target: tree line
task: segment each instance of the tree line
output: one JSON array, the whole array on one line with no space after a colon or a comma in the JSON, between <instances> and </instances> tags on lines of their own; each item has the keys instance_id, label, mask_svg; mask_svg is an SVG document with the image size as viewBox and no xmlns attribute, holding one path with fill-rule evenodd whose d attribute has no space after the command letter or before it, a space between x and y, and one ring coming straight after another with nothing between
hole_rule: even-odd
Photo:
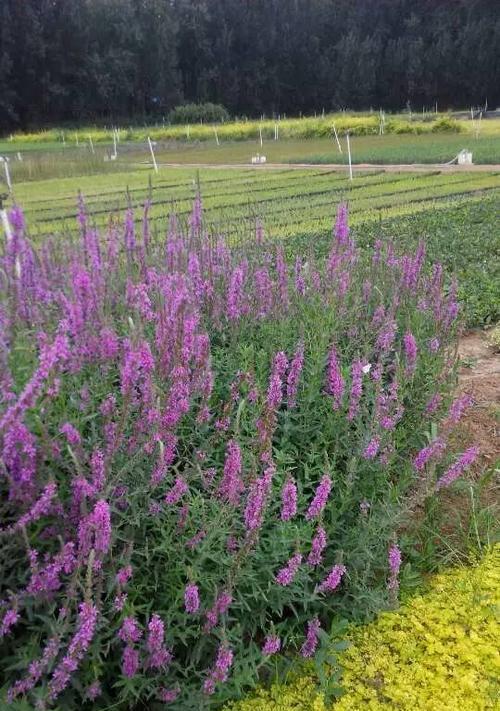
<instances>
[{"instance_id":1,"label":"tree line","mask_svg":"<svg viewBox=\"0 0 500 711\"><path fill-rule=\"evenodd\" d=\"M393 110L411 106L419 110L422 106L444 108L500 103L500 3L496 0L0 0L0 129L69 122L161 119L173 106L185 102L212 102L225 105L232 115L292 114L344 108Z\"/></svg>"}]
</instances>

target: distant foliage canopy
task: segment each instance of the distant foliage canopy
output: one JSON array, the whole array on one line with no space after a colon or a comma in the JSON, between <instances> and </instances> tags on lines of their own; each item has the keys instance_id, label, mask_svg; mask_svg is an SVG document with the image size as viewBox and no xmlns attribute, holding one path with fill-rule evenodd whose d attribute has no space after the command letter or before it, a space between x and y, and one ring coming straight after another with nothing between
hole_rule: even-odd
<instances>
[{"instance_id":1,"label":"distant foliage canopy","mask_svg":"<svg viewBox=\"0 0 500 711\"><path fill-rule=\"evenodd\" d=\"M207 123L221 123L229 120L230 116L227 110L224 106L206 102L208 103L198 104L193 103L177 106L169 113L168 118L171 124Z\"/></svg>"},{"instance_id":2,"label":"distant foliage canopy","mask_svg":"<svg viewBox=\"0 0 500 711\"><path fill-rule=\"evenodd\" d=\"M485 104L495 108L500 102L500 54L500 4L489 0L308 0L92 0L0 0L0 131L61 123L165 118L177 104L210 102L226 106L231 115L257 117L263 114L295 115L340 109L400 109L406 106L421 110L423 106L443 109Z\"/></svg>"}]
</instances>

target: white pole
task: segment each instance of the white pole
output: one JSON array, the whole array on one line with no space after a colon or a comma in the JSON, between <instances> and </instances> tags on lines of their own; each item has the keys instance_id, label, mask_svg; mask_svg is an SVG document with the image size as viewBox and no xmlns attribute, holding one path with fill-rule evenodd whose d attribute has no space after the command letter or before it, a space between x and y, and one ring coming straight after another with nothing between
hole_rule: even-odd
<instances>
[{"instance_id":1,"label":"white pole","mask_svg":"<svg viewBox=\"0 0 500 711\"><path fill-rule=\"evenodd\" d=\"M10 160L6 157L0 157L0 161L2 161L4 165L5 179L10 193L12 190L12 186L8 164L8 160Z\"/></svg>"},{"instance_id":2,"label":"white pole","mask_svg":"<svg viewBox=\"0 0 500 711\"><path fill-rule=\"evenodd\" d=\"M92 138L89 134L89 142L92 154L95 154L94 146L93 143Z\"/></svg>"},{"instance_id":3,"label":"white pole","mask_svg":"<svg viewBox=\"0 0 500 711\"><path fill-rule=\"evenodd\" d=\"M260 144L261 148L263 145L262 128L260 125L259 127Z\"/></svg>"},{"instance_id":4,"label":"white pole","mask_svg":"<svg viewBox=\"0 0 500 711\"><path fill-rule=\"evenodd\" d=\"M76 146L79 147L79 137L77 132L76 135Z\"/></svg>"},{"instance_id":5,"label":"white pole","mask_svg":"<svg viewBox=\"0 0 500 711\"><path fill-rule=\"evenodd\" d=\"M154 152L152 143L150 138L148 135L148 141L149 147L151 154L155 171L157 174L158 172L158 168Z\"/></svg>"},{"instance_id":6,"label":"white pole","mask_svg":"<svg viewBox=\"0 0 500 711\"><path fill-rule=\"evenodd\" d=\"M350 144L349 133L346 134L347 142L348 153L349 171L349 177L352 182L353 179L353 175L352 166L351 155Z\"/></svg>"},{"instance_id":7,"label":"white pole","mask_svg":"<svg viewBox=\"0 0 500 711\"><path fill-rule=\"evenodd\" d=\"M11 241L13 236L11 226L8 217L7 210L2 208L0 211L1 220L5 234L7 243Z\"/></svg>"},{"instance_id":8,"label":"white pole","mask_svg":"<svg viewBox=\"0 0 500 711\"><path fill-rule=\"evenodd\" d=\"M217 129L218 128L214 127L215 138L217 146L219 146L220 145L218 137Z\"/></svg>"},{"instance_id":9,"label":"white pole","mask_svg":"<svg viewBox=\"0 0 500 711\"><path fill-rule=\"evenodd\" d=\"M114 154L113 156L115 160L117 156L117 141L116 128L113 132L113 136Z\"/></svg>"},{"instance_id":10,"label":"white pole","mask_svg":"<svg viewBox=\"0 0 500 711\"><path fill-rule=\"evenodd\" d=\"M18 151L17 154L18 161L22 162L23 159L22 156L21 152Z\"/></svg>"},{"instance_id":11,"label":"white pole","mask_svg":"<svg viewBox=\"0 0 500 711\"><path fill-rule=\"evenodd\" d=\"M190 127L188 124L186 130L187 140L191 139L190 138Z\"/></svg>"},{"instance_id":12,"label":"white pole","mask_svg":"<svg viewBox=\"0 0 500 711\"><path fill-rule=\"evenodd\" d=\"M335 124L333 124L333 129L335 137L339 152L342 153L342 149L338 136L336 129Z\"/></svg>"}]
</instances>

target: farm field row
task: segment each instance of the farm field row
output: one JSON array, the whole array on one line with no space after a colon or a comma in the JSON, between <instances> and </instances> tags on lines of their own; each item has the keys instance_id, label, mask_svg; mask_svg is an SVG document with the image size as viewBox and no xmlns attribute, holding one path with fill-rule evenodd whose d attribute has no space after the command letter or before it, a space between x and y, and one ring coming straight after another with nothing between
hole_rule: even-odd
<instances>
[{"instance_id":1,"label":"farm field row","mask_svg":"<svg viewBox=\"0 0 500 711\"><path fill-rule=\"evenodd\" d=\"M184 141L158 142L155 149L157 160L160 164L242 165L250 164L252 156L258 153L265 155L268 163L291 163L334 164L347 165L347 151L345 139L340 139L341 153L333 139L324 137L304 139L266 140L261 147L259 140L221 142L218 146L214 142ZM9 156L10 171L15 184L26 181L114 173L126 170L133 171L140 167L146 170L151 169L151 157L146 143L137 143L120 144L116 160L109 160L112 150L109 145L95 145L93 154L88 144L81 144L77 147L28 146L28 150L13 150L11 143L0 143L0 154ZM393 164L444 164L452 160L462 148L472 151L474 164L500 164L500 135L480 134L477 138L468 132L460 134L388 135L351 137L352 163Z\"/></svg>"},{"instance_id":2,"label":"farm field row","mask_svg":"<svg viewBox=\"0 0 500 711\"><path fill-rule=\"evenodd\" d=\"M142 220L144 202L149 198L153 201L150 213L152 232L161 238L167 214L176 213L182 223L188 218L197 189L201 190L206 228L229 235L233 242L245 241L253 234L258 218L270 239L285 239L292 253L314 249L317 253L328 249L334 212L338 203L344 200L349 202L350 220L360 244L372 244L378 235L385 235L414 248L419 239L425 238L430 259L442 261L449 272L457 273L469 326L498 321L500 297L500 240L495 226L496 214L500 193L499 174L373 173L358 174L351 183L344 174L319 168L315 170L285 169L261 172L250 169L223 169L203 168L196 172L189 168L162 168L157 176L140 169L132 172L24 183L16 187L16 200L24 207L32 238L51 232L63 236L76 230L77 190L82 189L90 219L97 225L106 226L112 213L120 222L127 204L132 206L138 231Z\"/></svg>"}]
</instances>

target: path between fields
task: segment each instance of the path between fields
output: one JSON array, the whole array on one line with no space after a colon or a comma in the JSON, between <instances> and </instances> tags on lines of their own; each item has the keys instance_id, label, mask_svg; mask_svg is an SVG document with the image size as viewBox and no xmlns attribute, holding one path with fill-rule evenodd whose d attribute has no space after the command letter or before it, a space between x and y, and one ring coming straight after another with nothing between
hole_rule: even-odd
<instances>
[{"instance_id":1,"label":"path between fields","mask_svg":"<svg viewBox=\"0 0 500 711\"><path fill-rule=\"evenodd\" d=\"M493 466L500 458L500 352L496 351L489 341L487 332L481 331L473 331L460 338L458 353L461 363L458 376L458 388L460 392L472 394L475 403L465 414L463 420L463 426L472 441L480 447L480 468Z\"/></svg>"},{"instance_id":2,"label":"path between fields","mask_svg":"<svg viewBox=\"0 0 500 711\"><path fill-rule=\"evenodd\" d=\"M423 172L436 171L444 173L491 172L500 172L500 164L449 165L445 164L383 164L363 163L352 165L353 172L377 171L384 172ZM322 163L268 163L262 164L240 163L190 163L168 162L158 162L158 166L165 167L194 168L239 169L252 168L257 170L290 169L310 169L330 171L348 171L348 166L344 164L332 163L328 164Z\"/></svg>"}]
</instances>

